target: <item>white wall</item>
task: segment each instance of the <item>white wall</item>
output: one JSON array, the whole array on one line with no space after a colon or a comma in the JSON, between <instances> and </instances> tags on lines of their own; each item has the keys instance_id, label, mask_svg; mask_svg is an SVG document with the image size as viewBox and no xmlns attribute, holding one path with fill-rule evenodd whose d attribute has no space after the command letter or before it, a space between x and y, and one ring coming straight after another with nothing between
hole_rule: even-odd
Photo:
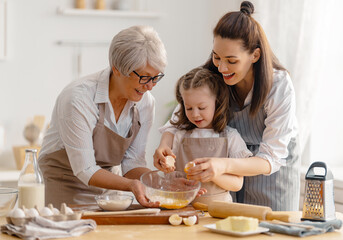
<instances>
[{"instance_id":1,"label":"white wall","mask_svg":"<svg viewBox=\"0 0 343 240\"><path fill-rule=\"evenodd\" d=\"M48 123L57 96L64 86L74 79L76 72L76 49L69 46L56 44L61 40L68 40L110 42L112 38L118 31L131 25L144 24L153 26L157 31L165 44L168 55L168 65L165 78L151 91L157 100L156 113L156 120L148 140L147 159L152 168L152 155L159 142L160 135L156 129L163 124L170 110L166 108L166 104L174 99L174 86L177 79L188 70L203 63L209 55L211 48L212 36L211 31L219 17L225 12L239 7L239 1L232 1L216 0L215 6L211 0L146 0L148 10L160 12L161 17L156 19L107 17L63 16L56 13L58 7L72 7L73 0L50 1L42 0L7 0L8 10L7 60L0 62L0 124L4 127L6 136L3 151L0 150L0 168L16 168L11 146L27 144L22 134L25 124L35 115L44 115ZM107 56L107 44L96 47L82 47L81 52L81 75L88 74L106 67L108 63ZM111 5L114 1L107 0L107 6ZM92 1L88 1L89 7Z\"/></svg>"}]
</instances>

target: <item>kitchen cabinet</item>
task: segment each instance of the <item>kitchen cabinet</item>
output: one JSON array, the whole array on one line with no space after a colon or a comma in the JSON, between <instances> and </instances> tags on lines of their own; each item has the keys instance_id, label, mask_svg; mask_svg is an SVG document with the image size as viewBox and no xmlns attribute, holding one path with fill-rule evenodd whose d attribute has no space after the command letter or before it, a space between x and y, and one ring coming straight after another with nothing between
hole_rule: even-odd
<instances>
[{"instance_id":1,"label":"kitchen cabinet","mask_svg":"<svg viewBox=\"0 0 343 240\"><path fill-rule=\"evenodd\" d=\"M104 240L109 239L119 239L123 240L130 239L148 240L155 239L171 240L180 239L192 239L203 240L237 239L237 237L214 233L203 227L203 225L215 223L218 219L212 218L207 214L199 219L199 224L192 226L178 225L180 226L164 225L98 225L96 230L81 236L71 238L74 240L78 240L80 239L85 240L100 239ZM306 240L323 239L327 240L334 239L343 239L343 228L334 232L327 233L320 235L306 237ZM264 240L270 237L263 234L259 234L245 238L251 240ZM273 240L294 239L296 238L287 235L275 234L272 238ZM4 234L0 234L1 240L12 240L19 239ZM298 218L301 216L301 212L292 212L294 218ZM343 213L337 213L337 218L343 219ZM5 223L5 218L1 216L0 221L1 225Z\"/></svg>"}]
</instances>

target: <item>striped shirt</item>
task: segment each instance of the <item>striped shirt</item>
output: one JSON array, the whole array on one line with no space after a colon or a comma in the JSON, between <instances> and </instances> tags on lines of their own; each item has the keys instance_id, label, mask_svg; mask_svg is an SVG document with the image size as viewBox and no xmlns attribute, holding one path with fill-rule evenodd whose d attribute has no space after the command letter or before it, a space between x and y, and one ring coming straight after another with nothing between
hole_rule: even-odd
<instances>
[{"instance_id":1,"label":"striped shirt","mask_svg":"<svg viewBox=\"0 0 343 240\"><path fill-rule=\"evenodd\" d=\"M50 126L44 138L38 161L43 158L46 154L52 153L61 149L66 149L73 172L82 182L88 185L89 180L94 173L100 169L96 164L92 137L94 128L99 119L99 103L105 103L105 117L104 122L105 126L123 137L126 137L132 124L132 113L131 108L136 104L140 119L141 127L135 139L124 155L121 165L123 175L134 168L141 167L146 167L145 153L148 134L153 123L155 107L155 100L150 92L146 92L139 102L126 101L127 102L117 122L109 97L109 86L110 68L98 72L84 77L77 81L71 83L63 89L56 101L52 116Z\"/></svg>"}]
</instances>

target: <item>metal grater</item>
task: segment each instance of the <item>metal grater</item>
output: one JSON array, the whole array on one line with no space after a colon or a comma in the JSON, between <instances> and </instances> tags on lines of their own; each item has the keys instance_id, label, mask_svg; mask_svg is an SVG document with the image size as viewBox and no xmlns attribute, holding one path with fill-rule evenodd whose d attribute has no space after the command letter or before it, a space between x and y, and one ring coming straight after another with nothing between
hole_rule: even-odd
<instances>
[{"instance_id":1,"label":"metal grater","mask_svg":"<svg viewBox=\"0 0 343 240\"><path fill-rule=\"evenodd\" d=\"M334 194L333 187L333 176L330 170L328 170L324 162L315 162L310 165L305 177L306 181L305 186L305 192L302 216L301 220L322 221L328 221L336 218L335 215ZM316 175L314 171L315 167L325 169L325 175Z\"/></svg>"}]
</instances>

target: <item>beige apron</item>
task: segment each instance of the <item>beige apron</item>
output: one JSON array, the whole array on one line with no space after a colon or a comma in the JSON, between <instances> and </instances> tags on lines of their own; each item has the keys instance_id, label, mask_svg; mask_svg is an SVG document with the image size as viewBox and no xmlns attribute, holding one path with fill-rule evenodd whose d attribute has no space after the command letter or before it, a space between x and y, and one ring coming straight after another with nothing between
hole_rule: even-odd
<instances>
[{"instance_id":1,"label":"beige apron","mask_svg":"<svg viewBox=\"0 0 343 240\"><path fill-rule=\"evenodd\" d=\"M189 137L192 131L187 131L183 138L179 147L177 150L176 160L176 171L184 171L185 164L197 158L208 157L229 157L228 149L228 145L227 132L223 131L220 135L220 137L206 138L193 138ZM202 187L208 189L206 194L196 198L193 202L199 202L207 204L213 200L226 201L231 202L232 200L230 193L226 190L220 187L212 182L205 182L207 183L202 183Z\"/></svg>"},{"instance_id":2,"label":"beige apron","mask_svg":"<svg viewBox=\"0 0 343 240\"><path fill-rule=\"evenodd\" d=\"M95 201L94 196L103 193L106 189L86 185L79 180L73 173L70 164L67 153L65 149L62 149L46 155L38 162L44 178L45 184L45 200L46 204L52 203L55 207L59 207L61 203L74 204L79 204L94 203ZM126 151L136 136L140 128L139 116L137 108L133 105L132 109L133 113L132 124L126 139L122 137L104 125L105 107L105 103L99 103L99 119L93 131L93 145L95 153L96 164L102 168L110 171L112 167L120 165Z\"/></svg>"}]
</instances>

